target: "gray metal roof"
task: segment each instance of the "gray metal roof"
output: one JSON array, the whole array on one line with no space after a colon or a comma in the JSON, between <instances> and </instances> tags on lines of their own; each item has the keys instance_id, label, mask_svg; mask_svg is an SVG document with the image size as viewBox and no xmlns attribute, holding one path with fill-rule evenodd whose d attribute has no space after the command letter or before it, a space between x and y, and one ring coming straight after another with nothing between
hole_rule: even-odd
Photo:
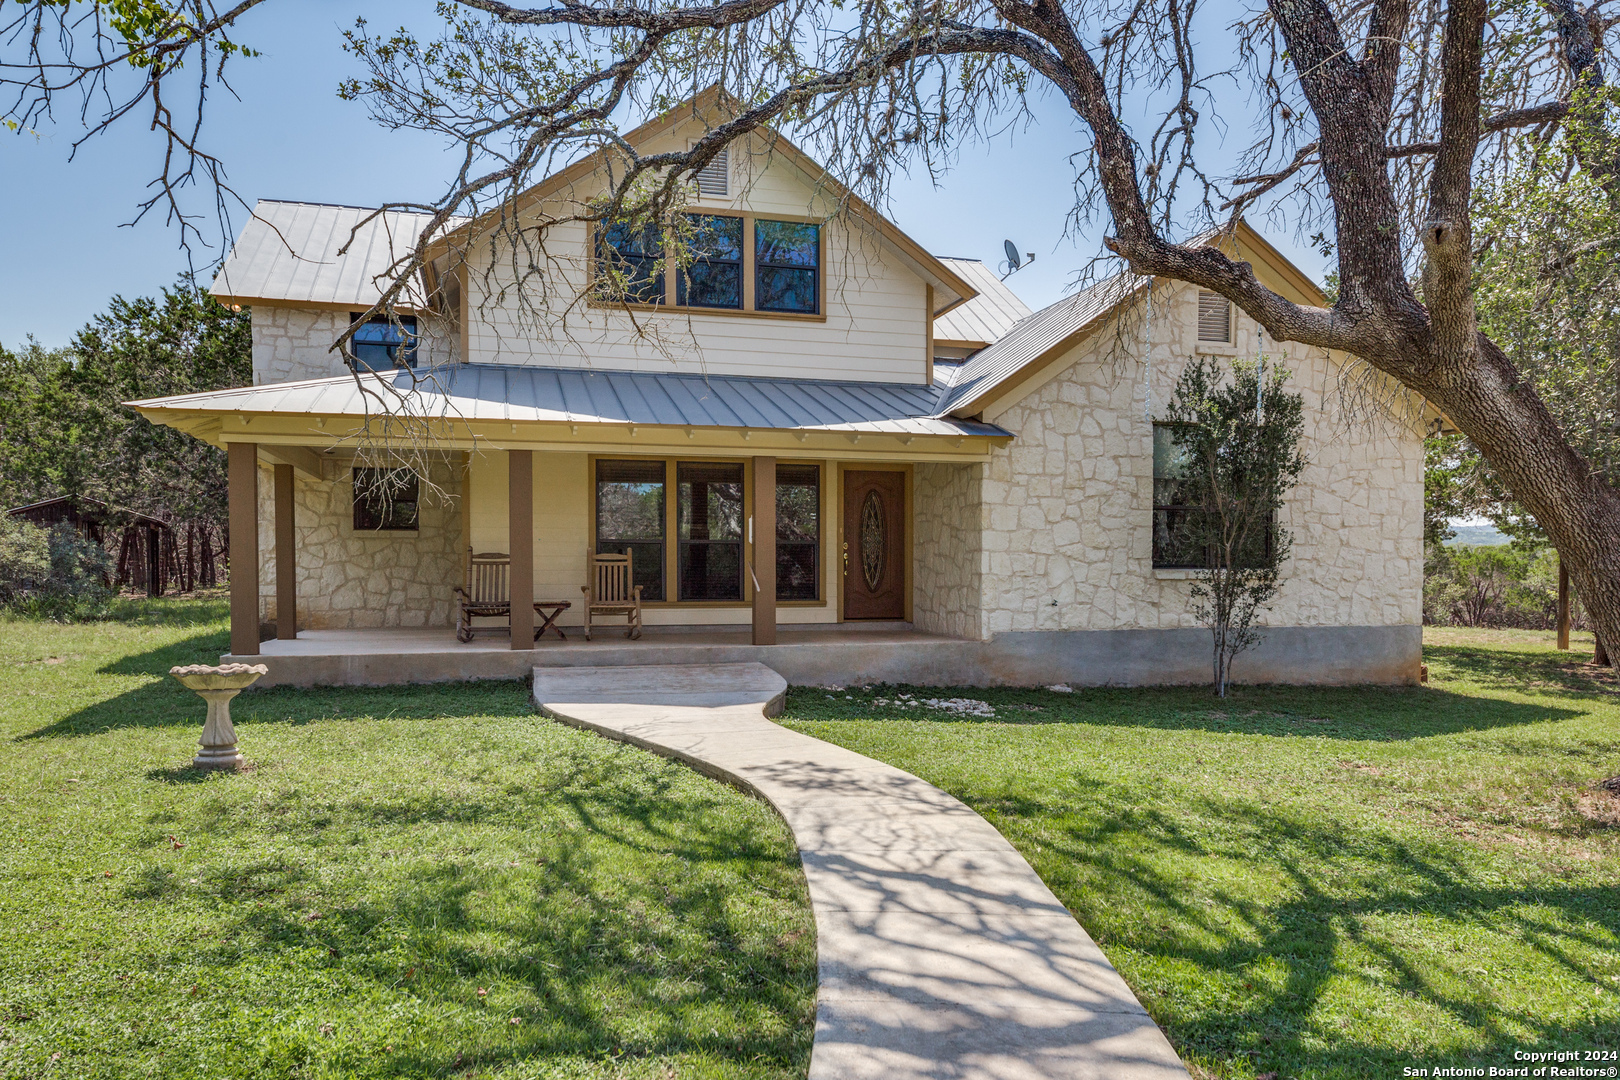
<instances>
[{"instance_id":1,"label":"gray metal roof","mask_svg":"<svg viewBox=\"0 0 1620 1080\"><path fill-rule=\"evenodd\" d=\"M1032 313L1027 305L980 260L939 257L941 261L978 291L978 296L937 317L934 323L935 340L962 340L988 343L995 342L1020 320Z\"/></svg>"},{"instance_id":2,"label":"gray metal roof","mask_svg":"<svg viewBox=\"0 0 1620 1080\"><path fill-rule=\"evenodd\" d=\"M1127 273L1113 275L1097 284L1023 318L995 342L973 354L955 372L938 414L969 412L984 397L1025 366L1072 336L1085 330L1120 305L1146 289L1150 279Z\"/></svg>"},{"instance_id":3,"label":"gray metal roof","mask_svg":"<svg viewBox=\"0 0 1620 1080\"><path fill-rule=\"evenodd\" d=\"M427 369L362 375L401 392L417 391L407 399L414 415L468 420L531 421L916 434L1009 436L1003 428L939 415L944 386L552 368L539 366L460 364ZM333 378L230 389L127 403L136 408L361 416L378 411L375 389L369 398L354 377L346 375Z\"/></svg>"},{"instance_id":4,"label":"gray metal roof","mask_svg":"<svg viewBox=\"0 0 1620 1080\"><path fill-rule=\"evenodd\" d=\"M395 211L385 212L352 233L371 210L353 207L260 199L210 289L217 296L250 303L253 299L338 304L359 308L371 307L381 296L376 282L396 261L410 253L430 219L428 215ZM405 303L417 307L424 303L414 280ZM337 254L354 233L348 253Z\"/></svg>"}]
</instances>

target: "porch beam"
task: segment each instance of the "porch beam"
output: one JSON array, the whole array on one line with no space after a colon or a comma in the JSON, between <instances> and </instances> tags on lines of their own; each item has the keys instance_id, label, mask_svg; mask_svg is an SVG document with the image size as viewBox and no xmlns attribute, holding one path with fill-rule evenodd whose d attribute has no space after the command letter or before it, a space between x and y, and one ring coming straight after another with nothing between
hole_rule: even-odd
<instances>
[{"instance_id":1,"label":"porch beam","mask_svg":"<svg viewBox=\"0 0 1620 1080\"><path fill-rule=\"evenodd\" d=\"M754 589L752 611L752 641L754 645L773 645L777 643L776 550L776 457L754 457L753 462L753 509L752 530Z\"/></svg>"},{"instance_id":2,"label":"porch beam","mask_svg":"<svg viewBox=\"0 0 1620 1080\"><path fill-rule=\"evenodd\" d=\"M509 464L509 535L511 616L510 620L511 650L532 650L534 646L533 475L533 452L528 450L509 450L508 454Z\"/></svg>"},{"instance_id":3,"label":"porch beam","mask_svg":"<svg viewBox=\"0 0 1620 1080\"><path fill-rule=\"evenodd\" d=\"M228 443L227 473L228 493L231 651L234 655L258 655L259 651L259 580L257 455L255 443Z\"/></svg>"},{"instance_id":4,"label":"porch beam","mask_svg":"<svg viewBox=\"0 0 1620 1080\"><path fill-rule=\"evenodd\" d=\"M279 640L295 640L297 627L297 581L294 518L294 467L289 464L277 464L273 466L276 587L276 635Z\"/></svg>"},{"instance_id":5,"label":"porch beam","mask_svg":"<svg viewBox=\"0 0 1620 1080\"><path fill-rule=\"evenodd\" d=\"M274 464L292 466L316 480L325 480L322 455L308 447L297 445L275 445L259 444L260 454Z\"/></svg>"}]
</instances>

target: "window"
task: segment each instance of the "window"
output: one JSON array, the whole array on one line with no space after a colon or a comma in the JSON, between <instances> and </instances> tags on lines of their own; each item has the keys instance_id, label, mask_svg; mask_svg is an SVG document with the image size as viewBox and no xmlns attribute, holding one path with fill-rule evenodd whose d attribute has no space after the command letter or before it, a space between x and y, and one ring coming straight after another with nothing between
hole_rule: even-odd
<instances>
[{"instance_id":1,"label":"window","mask_svg":"<svg viewBox=\"0 0 1620 1080\"><path fill-rule=\"evenodd\" d=\"M1232 342L1231 311L1231 303L1224 297L1212 291L1200 291L1198 298L1198 342L1227 343Z\"/></svg>"},{"instance_id":2,"label":"window","mask_svg":"<svg viewBox=\"0 0 1620 1080\"><path fill-rule=\"evenodd\" d=\"M820 468L815 465L778 465L776 478L777 600L816 600L818 595L820 482Z\"/></svg>"},{"instance_id":3,"label":"window","mask_svg":"<svg viewBox=\"0 0 1620 1080\"><path fill-rule=\"evenodd\" d=\"M682 462L677 464L677 517L680 599L692 601L742 600L743 464Z\"/></svg>"},{"instance_id":4,"label":"window","mask_svg":"<svg viewBox=\"0 0 1620 1080\"><path fill-rule=\"evenodd\" d=\"M755 220L755 308L760 311L812 314L819 313L819 225L781 221Z\"/></svg>"},{"instance_id":5,"label":"window","mask_svg":"<svg viewBox=\"0 0 1620 1080\"><path fill-rule=\"evenodd\" d=\"M414 530L418 529L419 497L419 479L410 469L354 468L352 477L354 498L353 526L356 531L391 531Z\"/></svg>"},{"instance_id":6,"label":"window","mask_svg":"<svg viewBox=\"0 0 1620 1080\"><path fill-rule=\"evenodd\" d=\"M722 148L709 163L695 173L695 184L699 196L718 196L723 197L729 195L729 148Z\"/></svg>"},{"instance_id":7,"label":"window","mask_svg":"<svg viewBox=\"0 0 1620 1080\"><path fill-rule=\"evenodd\" d=\"M1154 568L1196 568L1206 566L1208 554L1201 550L1195 535L1198 522L1194 519L1203 513L1200 507L1185 505L1184 480L1188 466L1188 454L1175 440L1175 424L1153 424L1153 529L1152 558Z\"/></svg>"},{"instance_id":8,"label":"window","mask_svg":"<svg viewBox=\"0 0 1620 1080\"><path fill-rule=\"evenodd\" d=\"M1152 561L1155 568L1199 569L1215 564L1215 551L1204 544L1206 508L1191 503L1185 479L1191 464L1188 454L1175 440L1176 424L1154 424L1153 430L1154 482ZM1248 542L1248 551L1239 553L1235 561L1237 566L1260 564L1271 551L1276 518L1273 511L1268 527Z\"/></svg>"},{"instance_id":9,"label":"window","mask_svg":"<svg viewBox=\"0 0 1620 1080\"><path fill-rule=\"evenodd\" d=\"M604 461L596 462L597 554L631 554L632 583L643 586L643 600L660 601L665 598L664 584L666 483L664 462L658 461Z\"/></svg>"},{"instance_id":10,"label":"window","mask_svg":"<svg viewBox=\"0 0 1620 1080\"><path fill-rule=\"evenodd\" d=\"M596 256L599 263L599 282L606 299L659 305L665 298L665 265L661 232L656 226L617 222L604 225L599 229Z\"/></svg>"},{"instance_id":11,"label":"window","mask_svg":"<svg viewBox=\"0 0 1620 1080\"><path fill-rule=\"evenodd\" d=\"M686 306L740 309L743 305L743 219L739 217L695 214L686 216L692 227L691 247L692 261L688 266L677 271L677 302Z\"/></svg>"},{"instance_id":12,"label":"window","mask_svg":"<svg viewBox=\"0 0 1620 1080\"><path fill-rule=\"evenodd\" d=\"M385 315L376 315L356 328L349 344L356 369L373 370L391 370L397 367L415 367L417 352L417 319L413 316L397 316L392 321ZM359 320L362 313L351 313L351 325Z\"/></svg>"}]
</instances>

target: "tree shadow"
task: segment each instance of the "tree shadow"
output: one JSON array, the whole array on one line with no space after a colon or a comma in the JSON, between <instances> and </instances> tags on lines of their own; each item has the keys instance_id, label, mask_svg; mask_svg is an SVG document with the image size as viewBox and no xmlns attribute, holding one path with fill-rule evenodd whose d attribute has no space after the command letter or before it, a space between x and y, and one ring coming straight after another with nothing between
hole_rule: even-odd
<instances>
[{"instance_id":1,"label":"tree shadow","mask_svg":"<svg viewBox=\"0 0 1620 1080\"><path fill-rule=\"evenodd\" d=\"M794 896L808 909L795 849L758 821L733 814L695 814L690 793L671 799L670 787L692 782L682 765L662 761L634 770L621 767L630 747L554 754L547 774L563 778L492 802L399 804L358 797L327 808L344 825L431 838L474 817L481 826L509 826L520 832L562 809L573 829L542 828L524 836L525 864L516 869L451 850L441 861L420 860L381 886L309 912L310 872L276 862L220 866L188 888L205 891L223 917L204 939L151 959L156 967L183 963L226 971L251 956L253 966L325 968L355 1001L411 1000L406 1013L435 1016L436 1036L421 1047L388 1048L382 1075L425 1076L493 1072L535 1059L639 1059L697 1055L738 1076L767 1062L788 1074L804 1074L810 1050L816 979L813 940L775 938L719 875L738 872L775 899ZM333 1052L308 1025L284 1025L259 1067L266 1075L292 1072ZM130 885L131 898L161 900L173 894L177 878L159 870ZM257 827L252 819L226 814L188 825L188 832L216 831L223 840ZM617 861L623 848L662 856L623 874ZM255 819L275 819L279 808L272 802L255 804Z\"/></svg>"},{"instance_id":2,"label":"tree shadow","mask_svg":"<svg viewBox=\"0 0 1620 1080\"><path fill-rule=\"evenodd\" d=\"M507 715L531 712L523 684L515 680L383 687L275 687L247 692L231 701L233 722L303 725L341 717L380 716L423 719L444 716ZM20 740L94 735L115 729L201 726L206 711L202 700L167 675L171 667L198 663L215 664L229 642L227 633L213 632L117 659L97 670L98 674L151 677L151 681L84 707L49 724L16 737Z\"/></svg>"},{"instance_id":3,"label":"tree shadow","mask_svg":"<svg viewBox=\"0 0 1620 1080\"><path fill-rule=\"evenodd\" d=\"M1311 687L1271 685L1233 687L1224 701L1201 687L1082 688L1066 694L1041 688L981 687L927 687L882 685L848 690L849 700L816 687L790 687L783 720L906 720L920 723L1041 725L1071 724L1387 742L1556 721L1586 715L1585 710L1561 705L1509 701L1436 687ZM966 716L923 705L897 706L902 694L916 701L963 698L987 702L995 711L995 717Z\"/></svg>"},{"instance_id":4,"label":"tree shadow","mask_svg":"<svg viewBox=\"0 0 1620 1080\"><path fill-rule=\"evenodd\" d=\"M1202 795L1178 799L1175 813L1141 801L1127 790L1100 785L1088 793L1084 812L1042 799L995 799L1002 828L1123 969L1143 1003L1180 1051L1219 1061L1247 1059L1255 1073L1344 1077L1394 1074L1417 1057L1442 1056L1448 1066L1501 1064L1518 1048L1553 1044L1595 1048L1620 1046L1608 958L1620 933L1620 885L1571 882L1506 882L1464 848L1321 819L1282 807ZM1379 1010L1376 998L1406 1017L1425 1016L1435 1045L1408 1047L1343 1030ZM1573 981L1593 1009L1573 1024L1569 1010L1516 990L1528 979ZM1481 956L1492 947L1529 952L1536 962L1483 969Z\"/></svg>"},{"instance_id":5,"label":"tree shadow","mask_svg":"<svg viewBox=\"0 0 1620 1080\"><path fill-rule=\"evenodd\" d=\"M1534 695L1556 694L1561 697L1575 695L1599 699L1620 693L1620 679L1612 668L1591 664L1590 652L1563 651L1506 645L1434 644L1424 645L1424 654L1436 672L1495 689Z\"/></svg>"}]
</instances>

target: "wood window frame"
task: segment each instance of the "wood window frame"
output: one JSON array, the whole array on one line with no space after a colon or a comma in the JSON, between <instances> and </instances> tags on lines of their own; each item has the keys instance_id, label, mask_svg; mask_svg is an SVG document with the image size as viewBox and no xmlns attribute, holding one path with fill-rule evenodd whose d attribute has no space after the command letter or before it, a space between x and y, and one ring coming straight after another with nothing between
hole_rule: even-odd
<instances>
[{"instance_id":1,"label":"wood window frame","mask_svg":"<svg viewBox=\"0 0 1620 1080\"><path fill-rule=\"evenodd\" d=\"M828 227L831 218L748 211L712 206L687 207L681 212L710 216L738 217L743 219L743 308L737 309L685 306L674 303L678 269L673 256L665 253L665 302L660 304L621 302L591 298L587 300L587 308L678 315L685 317L701 316L825 323L830 299L827 288ZM819 311L815 313L755 311L756 247L754 221L762 220L818 225L817 282ZM596 253L601 222L592 224L587 245L587 280L594 282L596 278Z\"/></svg>"},{"instance_id":2,"label":"wood window frame","mask_svg":"<svg viewBox=\"0 0 1620 1080\"><path fill-rule=\"evenodd\" d=\"M746 523L754 517L753 480L754 456L721 453L676 455L601 452L588 454L588 477L585 508L588 525L588 551L596 552L598 539L596 507L597 461L656 461L664 463L666 480L664 573L666 600L643 602L644 609L751 608L755 591L745 562L743 577L743 599L727 601L687 601L666 598L678 594L677 463L684 462L743 464L745 529L743 548L745 559L752 559L753 545L749 542ZM822 561L816 600L777 601L777 607L822 608L834 602L828 596L830 575L827 560L830 515L834 509L832 477L838 474L834 462L818 459L778 458L778 465L815 465L820 471L820 513L818 519L818 556ZM841 619L841 578L839 596L836 604ZM907 467L908 527L910 482ZM909 611L910 568L908 560L907 579Z\"/></svg>"}]
</instances>

